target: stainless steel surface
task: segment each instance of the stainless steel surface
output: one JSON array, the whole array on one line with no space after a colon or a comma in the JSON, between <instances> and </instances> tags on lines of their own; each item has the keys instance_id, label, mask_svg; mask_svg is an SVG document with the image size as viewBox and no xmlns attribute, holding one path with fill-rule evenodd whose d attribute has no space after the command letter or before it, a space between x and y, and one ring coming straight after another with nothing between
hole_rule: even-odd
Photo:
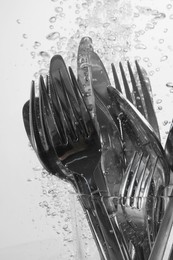
<instances>
[{"instance_id":1,"label":"stainless steel surface","mask_svg":"<svg viewBox=\"0 0 173 260\"><path fill-rule=\"evenodd\" d=\"M173 232L173 191L168 198L169 200L164 217L161 224L160 228L155 241L153 248L149 257L149 260L171 260L173 256L173 244L172 240Z\"/></svg>"},{"instance_id":2,"label":"stainless steel surface","mask_svg":"<svg viewBox=\"0 0 173 260\"><path fill-rule=\"evenodd\" d=\"M43 165L47 170L60 178L65 179L74 185L75 189L82 194L93 196L99 192L97 185L98 179L100 184L100 175L103 172L97 168L100 158L100 143L86 107L79 90L72 70L70 70L74 91L73 98L77 100L75 107L71 101L71 97L67 92L65 83L60 73L60 82L51 82L46 88L43 78L40 78L39 93L39 98L36 99L34 82L32 85L29 114L30 132L28 135L31 141L33 147L38 157ZM104 205L96 200L84 199L85 195L81 201L89 220L92 231L103 259L114 259L116 255L120 259L129 259L128 252L124 244L123 240L117 240L117 235L118 229L110 233L109 230L112 229L112 225ZM55 88L60 85L64 101L61 100ZM103 183L101 183L102 186L100 191L105 193L108 190L106 185L102 191ZM95 217L94 209L97 212ZM55 107L55 97L57 102ZM56 109L59 104L59 110ZM118 236L121 237L120 231ZM49 84L49 80L45 83ZM103 119L103 111L101 110ZM98 110L101 108L98 105ZM26 119L24 121L26 126ZM98 221L100 225L96 222Z\"/></svg>"},{"instance_id":3,"label":"stainless steel surface","mask_svg":"<svg viewBox=\"0 0 173 260\"><path fill-rule=\"evenodd\" d=\"M134 73L132 69L129 61L127 61L128 72L129 72L131 83L131 89L129 84L123 67L121 61L119 64L120 69L124 87L126 97L139 111L147 120L149 123L153 128L156 134L160 141L160 134L157 120L155 112L153 107L151 88L150 82L149 80L143 72L137 61L135 61L136 69L136 73ZM120 84L117 75L116 70L114 65L112 63L112 69L114 77L115 85L115 86L118 90Z\"/></svg>"},{"instance_id":4,"label":"stainless steel surface","mask_svg":"<svg viewBox=\"0 0 173 260\"><path fill-rule=\"evenodd\" d=\"M151 161L149 154L146 158L143 153L139 154L135 152L131 161L123 177L122 183L120 189L120 201L118 205L118 210L117 215L118 221L125 236L128 242L133 244L135 248L136 254L137 259L148 259L152 246L155 240L155 235L157 232L158 226L155 224L161 222L157 215L156 217L154 210L157 210L154 206L153 193L152 180L156 170L157 166L158 158L156 157L154 165ZM164 209L158 208L159 211ZM151 169L150 167L151 163L152 163ZM155 217L153 220L153 215Z\"/></svg>"},{"instance_id":5,"label":"stainless steel surface","mask_svg":"<svg viewBox=\"0 0 173 260\"><path fill-rule=\"evenodd\" d=\"M41 75L39 81L38 97L36 92L35 83L32 82L30 102L25 104L23 110L23 118L28 137L40 161L45 169L56 176L71 183L79 196L81 204L85 212L102 260L112 260L116 258L120 260L148 260L151 252L155 256L154 250L160 240L160 234L163 226L169 231L171 220L168 225L165 219L170 218L169 209L171 205L162 199L170 182L170 162L167 158L160 142L159 129L152 102L151 89L137 61L135 76L128 61L127 66L132 86L131 91L122 63L119 64L123 85L123 89L118 78L115 66L112 63L112 71L117 89L110 86L110 81L103 63L92 47L92 40L86 36L81 41L78 51L78 82L72 69L67 70L65 62L60 55L55 55L52 59L50 65L50 74L45 81ZM167 237L161 250L165 252L164 257L168 257L171 251L170 232ZM135 81L138 76L138 85ZM122 93L125 89L125 98ZM162 227L159 231L161 221Z\"/></svg>"}]
</instances>

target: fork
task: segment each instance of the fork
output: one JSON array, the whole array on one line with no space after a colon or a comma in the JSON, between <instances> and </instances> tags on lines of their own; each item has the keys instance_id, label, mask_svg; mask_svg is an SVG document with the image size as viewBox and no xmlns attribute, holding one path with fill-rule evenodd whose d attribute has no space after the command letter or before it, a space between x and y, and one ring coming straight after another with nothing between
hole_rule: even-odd
<instances>
[{"instance_id":1,"label":"fork","mask_svg":"<svg viewBox=\"0 0 173 260\"><path fill-rule=\"evenodd\" d=\"M79 193L90 196L90 199L82 200L82 204L87 213L91 228L94 232L95 237L97 244L100 249L102 259L114 259L116 254L121 259L129 259L126 249L122 249L124 245L122 241L117 240L117 236L109 218L105 211L105 208L96 200L92 198L93 194L98 194L97 186L95 182L98 178L100 173L99 163L100 155L100 141L94 128L88 112L84 103L72 70L69 70L73 81L74 92L78 101L78 107L76 108L70 100L70 95L67 94L66 87L60 73L60 78L61 82L57 82L56 86L52 83L46 89L44 81L42 77L40 77L39 97L39 112L36 106L36 99L34 82L32 85L30 104L30 121L31 143L39 158L44 167L50 172L61 178L71 182ZM56 91L57 84L63 85L64 97L68 107L64 107L61 101L57 95L56 96L59 107L59 112L55 107L53 102L50 97L54 94L57 94ZM64 139L69 141L63 143ZM92 175L96 173L95 179ZM118 234L119 238L122 234ZM79 115L78 111L82 112ZM81 114L85 112L85 115ZM81 196L81 199L85 197Z\"/></svg>"},{"instance_id":2,"label":"fork","mask_svg":"<svg viewBox=\"0 0 173 260\"><path fill-rule=\"evenodd\" d=\"M40 76L39 107L39 112L36 107L35 87L33 82L31 90L30 109L30 122L31 142L34 149L40 161L46 170L51 173L64 180L69 181L78 193L91 195L90 187L85 177L81 174L74 172L72 173L68 168L64 166L63 162L69 154L69 150L72 150L70 145L65 143L65 146L60 145L60 151L57 152L57 142L54 142L55 138L60 134L56 126L55 121L55 116L53 113L52 108L44 84L43 78ZM106 249L104 240L102 232L99 227L97 217L96 219L90 196L88 196L86 201L85 196L81 196L81 202L82 206L86 214L92 232L94 237L102 259L109 259L106 255L108 254ZM63 126L59 126L59 130L63 133L62 127L68 126L67 117L66 113L61 109L60 114L63 116L64 122L62 122ZM69 139L75 136L73 131L69 138ZM62 136L60 140L63 141L64 136ZM66 138L68 133L64 132ZM68 149L68 145L70 146Z\"/></svg>"},{"instance_id":3,"label":"fork","mask_svg":"<svg viewBox=\"0 0 173 260\"><path fill-rule=\"evenodd\" d=\"M88 72L92 74L92 82L93 88L95 92L95 96L99 95L99 98L103 100L104 104L108 107L110 113L113 117L115 122L119 127L119 131L124 148L124 155L125 163L126 167L122 168L121 167L122 173L130 163L135 151L142 153L144 158L145 158L147 154L150 155L150 164L153 165L155 164L155 158L159 157L159 161L157 164L157 170L154 175L154 192L155 196L162 194L162 185L165 186L168 182L169 176L169 172L167 164L164 159L164 152L154 132L144 117L141 117L141 113L143 110L143 114L146 113L146 108L142 105L142 99L138 99L136 94L136 102L141 112L140 113L136 110L131 99L131 105L118 93L122 90L116 73L115 67L113 66L114 79L116 79L116 85L119 92L110 87L110 82L107 74L103 64L98 55L91 49L87 47L91 43L90 39L85 39L86 43L86 47L87 50L83 55L84 60L87 60ZM157 217L160 207L158 202L156 216L151 218L150 225L154 230L152 235L154 236L157 231L157 227L153 224ZM130 90L127 86L126 78L124 73L123 78L126 85L126 92L130 99L131 95ZM148 236L148 232L146 231L144 226L138 224L139 231L143 230L143 233ZM141 248L136 250L141 258L142 257L141 253L143 249ZM79 80L81 72L80 62L78 66ZM143 204L142 212L146 212L145 204ZM140 215L141 218L139 222L143 221L144 216ZM163 170L163 176L160 172L159 168ZM114 171L114 177L118 172L119 171ZM128 224L126 226L126 221L124 221L125 229ZM155 126L155 118L154 116L154 121L151 116ZM133 76L132 72L130 69L131 77ZM122 73L125 71L121 67ZM148 245L144 245L146 250L147 246ZM84 87L86 84L84 81ZM148 114L144 115L148 117ZM159 184L159 179L161 180ZM154 110L153 112L155 117ZM113 148L116 150L116 147ZM123 183L123 180L120 181ZM150 108L150 112L152 111ZM150 244L151 247L151 241Z\"/></svg>"},{"instance_id":4,"label":"fork","mask_svg":"<svg viewBox=\"0 0 173 260\"><path fill-rule=\"evenodd\" d=\"M135 60L136 70L136 75L134 74L131 66L129 61L127 61L128 72L129 72L132 87L132 91L130 90L130 86L127 79L124 69L121 62L119 64L121 74L124 86L125 93L126 97L138 110L147 120L153 128L156 134L160 141L160 135L159 128L157 120L153 106L151 92L151 88L149 80L144 74L138 62L136 61ZM120 84L114 64L113 63L111 64L115 85L115 86L122 94L122 89L120 85Z\"/></svg>"},{"instance_id":5,"label":"fork","mask_svg":"<svg viewBox=\"0 0 173 260\"><path fill-rule=\"evenodd\" d=\"M155 226L159 225L163 211L162 204L158 210L162 212L159 214L154 214L153 210L155 202L153 197L154 193L152 184L153 178L154 173L157 168L158 157L155 158L154 165L151 161L150 155L146 155L135 152L129 165L124 175L120 189L120 198L118 206L117 217L122 230L128 240L131 241L134 246L136 251L136 255L137 259L148 259L152 245L153 245L155 237L155 231L159 228ZM154 218L151 224L149 223L151 218L155 217Z\"/></svg>"},{"instance_id":6,"label":"fork","mask_svg":"<svg viewBox=\"0 0 173 260\"><path fill-rule=\"evenodd\" d=\"M122 209L124 209L126 218L124 218L123 224L124 228L123 229L127 238L128 236L126 229L130 229L131 233L133 234L135 226L135 233L139 239L137 244L135 244L136 238L133 239L134 246L136 245L136 250L141 257L143 257L142 250L137 245L142 244L146 253L148 248L143 241L143 236L149 238L149 247L151 247L158 231L159 224L162 216L159 217L159 211L163 212L165 209L163 204L162 206L160 197L164 195L164 188L169 184L170 171L164 155L164 151L152 129L131 103L126 99L123 96L119 91L111 87L107 87L112 101L112 107L116 116L120 122L120 126L122 135L122 139L124 142L124 149L127 166L122 183L120 194L123 198L125 203L123 208L118 207L117 217L120 210L120 216L122 216ZM153 199L154 207L149 207L145 201L147 197L151 197ZM149 218L148 223L145 217ZM151 213L146 211L151 209ZM128 225L132 222L132 226ZM138 212L145 213L144 215ZM139 209L139 202L141 203ZM138 218L134 217L138 215ZM119 218L119 219L121 223L121 218ZM141 236L139 234L143 232ZM131 222L127 221L130 219ZM137 184L141 182L141 184ZM151 236L150 238L149 232Z\"/></svg>"}]
</instances>

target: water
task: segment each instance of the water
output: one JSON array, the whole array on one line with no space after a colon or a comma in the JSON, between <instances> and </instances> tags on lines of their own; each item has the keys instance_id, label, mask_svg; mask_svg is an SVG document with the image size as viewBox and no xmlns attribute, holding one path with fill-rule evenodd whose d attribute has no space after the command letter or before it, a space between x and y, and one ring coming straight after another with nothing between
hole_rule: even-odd
<instances>
[{"instance_id":1,"label":"water","mask_svg":"<svg viewBox=\"0 0 173 260\"><path fill-rule=\"evenodd\" d=\"M53 7L52 12L47 22L49 29L45 31L44 39L36 39L32 47L29 51L34 63L37 64L37 69L33 77L36 81L39 74L47 75L48 69L48 63L53 55L57 53L62 54L68 66L71 66L76 71L76 55L79 42L82 36L92 36L93 45L95 50L101 58L110 76L112 85L114 84L112 77L110 65L113 61L117 65L119 61L124 62L129 59L133 63L134 59L139 60L141 66L145 68L151 80L154 103L160 127L163 145L165 142L172 115L166 113L166 107L172 106L173 92L172 73L173 67L173 63L170 59L172 55L172 43L167 36L171 34L170 23L173 18L172 7L168 0L158 5L150 1L144 5L139 1L132 2L127 0L121 1L90 1L82 2L74 1L72 7L68 1L63 1L51 0L50 3ZM44 209L53 229L58 235L63 237L64 249L67 255L67 259L75 259L76 252L74 252L73 247L72 227L71 218L71 206L74 202L69 201L69 192L73 190L67 183L60 181L55 177L43 174L40 180L43 192L43 201L38 205ZM91 234L79 203L75 202L76 211L79 212L79 216L74 217L80 224L85 222L83 231L81 231L83 240L82 250L86 250L85 255L87 259L91 259L88 251L87 243L92 240ZM26 45L28 35L24 31L22 36ZM44 41L49 41L49 48L44 48ZM37 165L33 171L42 171ZM16 19L17 24L21 26L21 19ZM88 92L86 96L91 95ZM69 250L65 250L67 246Z\"/></svg>"}]
</instances>

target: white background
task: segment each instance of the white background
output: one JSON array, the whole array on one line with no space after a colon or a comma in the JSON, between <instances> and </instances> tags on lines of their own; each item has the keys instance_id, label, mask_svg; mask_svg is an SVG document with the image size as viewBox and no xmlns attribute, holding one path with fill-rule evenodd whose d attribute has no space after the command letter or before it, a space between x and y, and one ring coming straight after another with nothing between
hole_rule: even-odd
<instances>
[{"instance_id":1,"label":"white background","mask_svg":"<svg viewBox=\"0 0 173 260\"><path fill-rule=\"evenodd\" d=\"M93 38L96 49L110 70L110 65L112 58L115 63L128 56L133 62L135 58L140 59L142 65L150 74L154 95L154 103L157 113L164 143L166 136L165 132L169 129L169 124L173 117L172 107L173 93L166 87L166 83L173 82L173 47L172 43L173 23L171 16L173 12L173 1L163 1L159 3L155 1L133 1L133 4L129 1L86 1L91 3L87 6L84 1L71 1L29 0L11 0L1 2L0 15L0 92L0 109L1 113L0 132L0 165L1 169L0 178L0 259L12 259L9 252L13 252L13 259L17 260L24 259L34 260L39 259L58 259L63 253L61 245L63 240L61 222L55 227L60 229L59 237L52 227L52 218L47 216L45 208L40 207L39 203L45 200L43 193L43 185L51 187L47 180L42 180L40 165L34 153L29 147L22 120L22 107L25 101L29 99L30 85L31 80L36 78L32 76L44 65L36 63L39 59L38 55L39 51L47 51L52 57L54 49L56 50L56 41L46 40L46 34L55 31L61 32L63 47L59 48L69 65L75 66L75 57L71 58L70 53L75 52L81 37L95 32ZM157 20L157 25L152 29L145 30L148 23L152 20L153 16L146 8L140 9L135 6L149 7L166 14L165 18ZM117 9L117 23L110 22L109 27L100 26L109 18L105 10ZM59 17L51 30L49 19L57 13L53 9L58 6L64 8L65 17ZM75 22L78 16L85 18L89 14L90 21L87 28ZM63 183L57 183L54 179L52 185L58 185L59 189L68 194ZM110 43L111 39L108 34L109 29L113 32L119 32L115 35L116 41ZM101 53L106 45L110 45L105 55ZM35 49L33 46L36 40L42 45ZM80 5L80 14L76 13L76 5ZM100 2L102 7L99 12L99 3L95 9L96 2ZM66 208L66 201L62 201L62 208ZM99 24L94 20L92 15L98 18ZM36 58L32 58L31 52L35 52ZM131 25L131 31L127 30L127 25ZM135 34L138 30L138 43ZM163 126L165 119L169 123ZM109 6L102 6L107 2ZM124 47L123 51L117 47ZM99 38L95 33L100 33Z\"/></svg>"}]
</instances>

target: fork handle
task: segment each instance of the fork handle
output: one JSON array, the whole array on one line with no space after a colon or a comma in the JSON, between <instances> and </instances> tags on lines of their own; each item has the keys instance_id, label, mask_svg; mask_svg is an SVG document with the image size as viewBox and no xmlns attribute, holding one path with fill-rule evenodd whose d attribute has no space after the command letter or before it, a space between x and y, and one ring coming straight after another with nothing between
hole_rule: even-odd
<instances>
[{"instance_id":1,"label":"fork handle","mask_svg":"<svg viewBox=\"0 0 173 260\"><path fill-rule=\"evenodd\" d=\"M171 254L171 252L173 248L173 242L172 238L173 232L173 190L172 192L169 199L169 200L164 217L163 218L160 228L157 235L156 240L149 258L149 260L168 260Z\"/></svg>"},{"instance_id":2,"label":"fork handle","mask_svg":"<svg viewBox=\"0 0 173 260\"><path fill-rule=\"evenodd\" d=\"M109 260L108 255L109 257L108 249L107 249L103 234L98 222L98 217L93 214L93 210L91 209L84 209L89 225L95 241L100 254L101 260Z\"/></svg>"},{"instance_id":3,"label":"fork handle","mask_svg":"<svg viewBox=\"0 0 173 260\"><path fill-rule=\"evenodd\" d=\"M75 182L75 190L80 194L79 196L79 200L82 207L86 215L87 220L94 238L97 248L98 248L101 260L110 260L108 251L104 237L103 230L101 230L98 219L97 215L95 214L95 210L92 199L91 198L91 194L87 180L81 175L79 174L74 174Z\"/></svg>"},{"instance_id":4,"label":"fork handle","mask_svg":"<svg viewBox=\"0 0 173 260\"><path fill-rule=\"evenodd\" d=\"M104 204L104 203L98 195L98 198L96 198L96 196L94 196L93 201L95 208L97 217L98 217L100 227L104 236L108 251L109 255L109 260L131 260L131 258L122 238L122 235L116 223L113 224L107 212L107 210Z\"/></svg>"}]
</instances>

